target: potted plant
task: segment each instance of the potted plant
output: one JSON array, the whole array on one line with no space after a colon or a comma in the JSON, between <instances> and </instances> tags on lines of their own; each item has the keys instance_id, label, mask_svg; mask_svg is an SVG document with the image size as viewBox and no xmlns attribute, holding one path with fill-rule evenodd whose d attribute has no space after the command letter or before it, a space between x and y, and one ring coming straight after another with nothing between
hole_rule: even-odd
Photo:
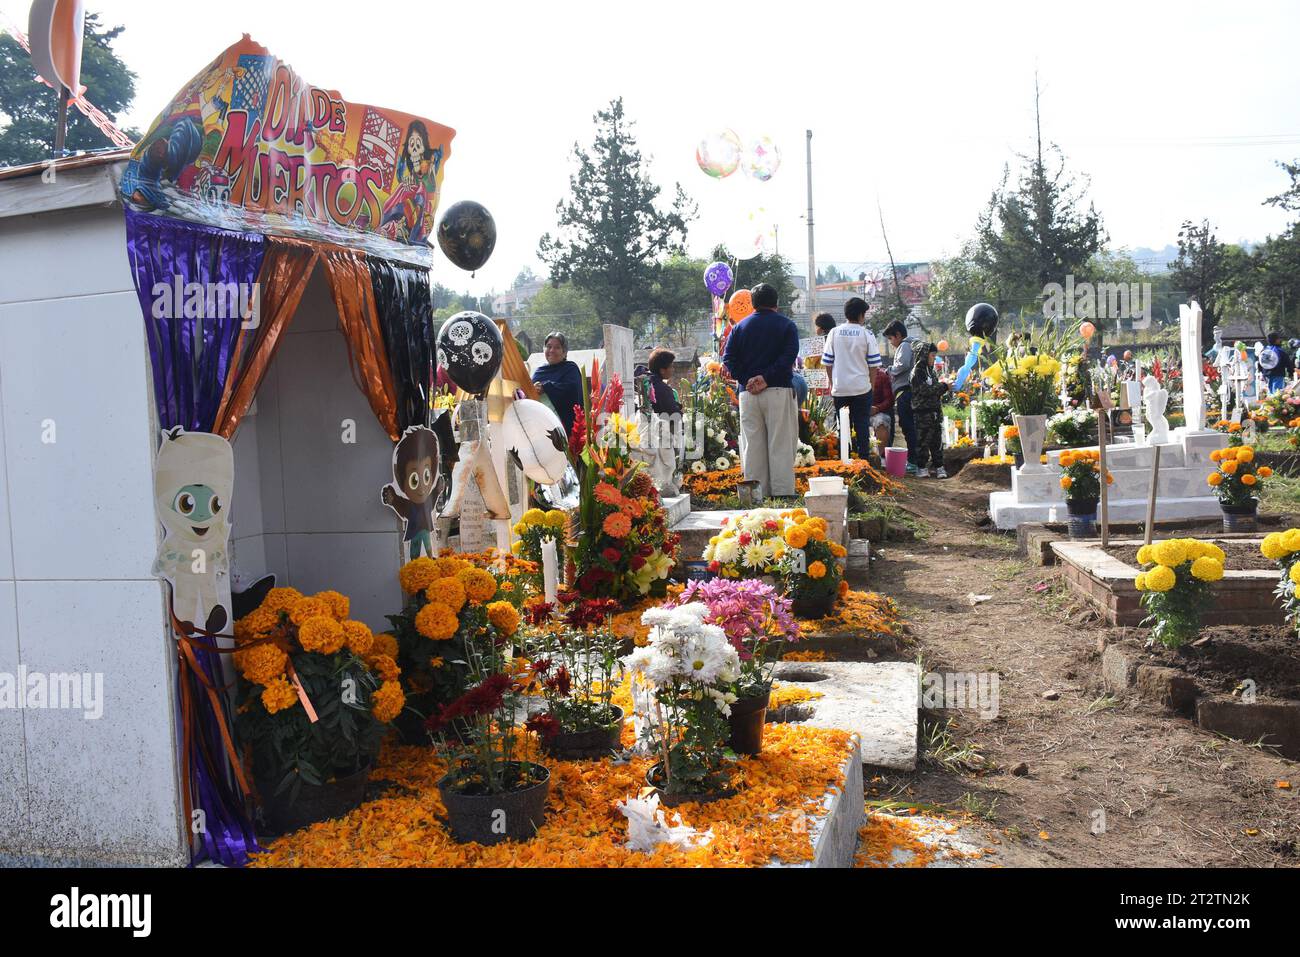
<instances>
[{"instance_id":1,"label":"potted plant","mask_svg":"<svg viewBox=\"0 0 1300 957\"><path fill-rule=\"evenodd\" d=\"M662 804L671 806L689 801L712 801L735 794L729 786L728 758L734 756L725 745L730 732L727 717L737 696L727 689L740 677L739 656L720 626L704 622L709 610L700 602L669 608L653 608L643 613L642 622L650 627L646 644L622 659L637 681L648 687L654 710L645 726L646 743L659 760L646 774L647 785L658 790Z\"/></svg>"},{"instance_id":2,"label":"potted plant","mask_svg":"<svg viewBox=\"0 0 1300 957\"><path fill-rule=\"evenodd\" d=\"M782 596L769 584L751 579L739 581L714 579L704 582L690 581L676 602L683 604L701 603L708 609L704 621L719 626L738 653L741 673L731 689L737 700L730 706L728 746L738 754L759 754L761 748L775 665L781 659L786 643L801 640L801 632L792 614L790 600Z\"/></svg>"},{"instance_id":3,"label":"potted plant","mask_svg":"<svg viewBox=\"0 0 1300 957\"><path fill-rule=\"evenodd\" d=\"M1272 477L1272 469L1266 466L1256 467L1254 447L1243 445L1211 451L1209 458L1219 466L1207 476L1207 483L1215 489L1223 515L1224 529L1229 532L1255 531L1257 527L1256 515L1259 498L1259 482Z\"/></svg>"},{"instance_id":4,"label":"potted plant","mask_svg":"<svg viewBox=\"0 0 1300 957\"><path fill-rule=\"evenodd\" d=\"M1042 332L1036 340L1025 334L1015 333L998 355L998 361L985 370L984 379L1005 389L1021 445L1024 462L1021 468L1022 474L1040 473L1044 470L1040 458L1046 431L1047 416L1058 406L1057 385L1062 366L1055 356L1060 347L1050 334Z\"/></svg>"},{"instance_id":5,"label":"potted plant","mask_svg":"<svg viewBox=\"0 0 1300 957\"><path fill-rule=\"evenodd\" d=\"M1098 450L1064 450L1058 459L1062 472L1059 484L1064 491L1069 517L1069 534L1071 538L1084 538L1092 535L1100 496L1100 454ZM1113 475L1107 470L1106 477L1107 484L1113 484Z\"/></svg>"},{"instance_id":6,"label":"potted plant","mask_svg":"<svg viewBox=\"0 0 1300 957\"><path fill-rule=\"evenodd\" d=\"M1095 444L1097 440L1095 415L1086 408L1071 408L1052 416L1047 421L1048 432L1061 445L1071 448Z\"/></svg>"},{"instance_id":7,"label":"potted plant","mask_svg":"<svg viewBox=\"0 0 1300 957\"><path fill-rule=\"evenodd\" d=\"M785 549L783 533L786 523L780 510L768 508L752 508L734 518L724 517L722 527L718 535L711 537L702 554L709 571L726 578L758 578L775 573Z\"/></svg>"},{"instance_id":8,"label":"potted plant","mask_svg":"<svg viewBox=\"0 0 1300 957\"><path fill-rule=\"evenodd\" d=\"M524 759L516 717L524 708L524 696L533 681L532 670L525 664L521 667L512 655L513 640L519 626L519 612L509 603L471 600L461 613L461 627L466 636L464 647L468 689L453 701L438 706L425 722L426 731L437 737L448 758L449 770L438 782L450 834L456 842L492 845L505 840L529 840L544 821L551 772L544 766Z\"/></svg>"},{"instance_id":9,"label":"potted plant","mask_svg":"<svg viewBox=\"0 0 1300 957\"><path fill-rule=\"evenodd\" d=\"M620 737L624 715L621 708L611 703L621 668L618 654L621 643L605 620L592 627L540 627L528 644L528 654L537 687L546 703L546 710L528 718L526 726L540 736L542 751L559 759L603 758L620 749Z\"/></svg>"},{"instance_id":10,"label":"potted plant","mask_svg":"<svg viewBox=\"0 0 1300 957\"><path fill-rule=\"evenodd\" d=\"M1143 624L1151 624L1153 638L1168 647L1175 648L1196 638L1199 633L1202 612L1212 603L1211 583L1223 578L1225 554L1217 545L1193 539L1172 539L1139 547L1136 558L1145 570L1136 576L1135 586L1142 595L1141 602L1150 614Z\"/></svg>"},{"instance_id":11,"label":"potted plant","mask_svg":"<svg viewBox=\"0 0 1300 957\"><path fill-rule=\"evenodd\" d=\"M364 623L348 619L350 601L338 592L326 591L307 598L292 588L272 588L258 609L236 622L234 664L240 679L236 726L242 743L250 751L252 772L269 829L281 833L344 814L361 803L370 766L389 724L403 708L404 698L390 642L380 641Z\"/></svg>"},{"instance_id":12,"label":"potted plant","mask_svg":"<svg viewBox=\"0 0 1300 957\"><path fill-rule=\"evenodd\" d=\"M808 619L825 617L831 611L839 597L843 571L841 560L847 555L844 547L827 539L827 522L821 517L809 517L803 509L782 513L784 549L778 563L778 577L786 594L791 600L792 611L796 617Z\"/></svg>"},{"instance_id":13,"label":"potted plant","mask_svg":"<svg viewBox=\"0 0 1300 957\"><path fill-rule=\"evenodd\" d=\"M1214 430L1222 433L1228 435L1229 446L1241 446L1243 443L1243 427L1241 423L1221 419L1212 426Z\"/></svg>"},{"instance_id":14,"label":"potted plant","mask_svg":"<svg viewBox=\"0 0 1300 957\"><path fill-rule=\"evenodd\" d=\"M1300 633L1300 529L1291 528L1283 532L1274 532L1266 535L1259 548L1264 557L1276 562L1280 572L1279 582L1274 593L1284 608L1286 620L1293 631Z\"/></svg>"},{"instance_id":15,"label":"potted plant","mask_svg":"<svg viewBox=\"0 0 1300 957\"><path fill-rule=\"evenodd\" d=\"M1019 429L1016 425L1007 425L1002 427L1002 434L1007 452L1014 459L1014 464L1018 467L1023 464L1023 456L1020 442Z\"/></svg>"}]
</instances>

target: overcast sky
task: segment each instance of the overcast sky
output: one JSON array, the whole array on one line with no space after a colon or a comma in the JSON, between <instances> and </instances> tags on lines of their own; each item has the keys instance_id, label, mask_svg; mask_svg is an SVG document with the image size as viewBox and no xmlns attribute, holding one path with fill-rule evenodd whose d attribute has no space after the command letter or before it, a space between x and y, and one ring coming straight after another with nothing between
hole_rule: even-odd
<instances>
[{"instance_id":1,"label":"overcast sky","mask_svg":"<svg viewBox=\"0 0 1300 957\"><path fill-rule=\"evenodd\" d=\"M1044 136L1062 146L1072 170L1085 175L1114 247L1160 247L1173 242L1182 219L1208 217L1226 240L1260 240L1285 224L1285 214L1260 204L1287 184L1275 161L1300 157L1300 72L1293 47L1300 32L1300 4L1285 2L922 3L617 0L382 2L223 0L218 3L89 0L88 8L127 28L116 48L138 76L136 103L123 124L144 128L182 84L245 31L315 85L339 91L346 99L420 114L457 129L441 206L469 197L490 208L500 230L495 256L473 281L439 257L434 278L459 290L502 290L524 264L541 273L536 241L555 222L555 205L566 193L574 141L590 142L593 112L621 94L657 183L680 182L701 207L690 233L691 252L704 256L746 213L762 208L777 225L781 252L807 271L805 129L812 129L817 263L856 264L886 258L876 208L879 198L897 260L926 260L955 252L1016 152L1033 148L1033 72L1040 72ZM770 181L707 178L694 162L696 145L705 135L729 128L746 140L768 135L782 151L782 165ZM22 0L0 0L0 10L25 28L28 5Z\"/></svg>"}]
</instances>

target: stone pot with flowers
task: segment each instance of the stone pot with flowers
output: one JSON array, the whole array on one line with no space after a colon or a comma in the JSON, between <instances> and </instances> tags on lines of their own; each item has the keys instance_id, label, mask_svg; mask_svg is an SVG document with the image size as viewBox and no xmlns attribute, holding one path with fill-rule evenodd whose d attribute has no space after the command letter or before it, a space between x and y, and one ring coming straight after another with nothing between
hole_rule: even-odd
<instances>
[{"instance_id":1,"label":"stone pot with flowers","mask_svg":"<svg viewBox=\"0 0 1300 957\"><path fill-rule=\"evenodd\" d=\"M1223 515L1224 529L1230 532L1255 531L1257 527L1256 517L1261 482L1272 477L1272 468L1256 465L1254 448L1248 445L1230 446L1223 449L1213 450L1210 454L1211 461L1217 464L1217 468L1207 476L1206 481L1216 492Z\"/></svg>"},{"instance_id":2,"label":"stone pot with flowers","mask_svg":"<svg viewBox=\"0 0 1300 957\"><path fill-rule=\"evenodd\" d=\"M737 652L740 662L739 676L730 690L737 698L730 706L728 746L736 753L754 755L760 752L773 681L773 673L788 644L802 639L802 633L793 616L790 601L769 584L755 579L732 580L716 578L706 581L691 581L670 605L700 603L706 607L705 622L720 627Z\"/></svg>"},{"instance_id":3,"label":"stone pot with flowers","mask_svg":"<svg viewBox=\"0 0 1300 957\"><path fill-rule=\"evenodd\" d=\"M236 726L241 743L249 752L254 781L268 829L279 834L343 814L361 804L370 765L391 722L402 711L404 700L392 636L375 636L367 625L349 618L350 599L333 590L306 597L293 588L272 588L259 607L236 622L233 662L239 676Z\"/></svg>"}]
</instances>

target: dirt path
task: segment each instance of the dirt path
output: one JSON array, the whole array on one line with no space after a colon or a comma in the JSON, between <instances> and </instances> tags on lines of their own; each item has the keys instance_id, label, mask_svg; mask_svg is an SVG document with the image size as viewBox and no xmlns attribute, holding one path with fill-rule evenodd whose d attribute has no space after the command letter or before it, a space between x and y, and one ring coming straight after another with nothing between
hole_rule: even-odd
<instances>
[{"instance_id":1,"label":"dirt path","mask_svg":"<svg viewBox=\"0 0 1300 957\"><path fill-rule=\"evenodd\" d=\"M868 797L932 803L972 811L999 844L995 859L1005 864L1036 863L1059 866L1300 866L1300 765L1252 747L1217 738L1184 719L1133 698L1106 698L1099 677L1098 636L1114 633L1072 600L1054 570L1034 566L1014 554L1014 539L982 531L976 526L990 487L954 480L910 480L898 503L929 526L926 540L886 545L871 572L871 589L891 595L900 604L924 671L998 672L998 717L986 721L973 711L927 711L921 739L929 752L913 774L882 776L868 787ZM967 597L973 593L992 597L976 606ZM1277 788L1278 781L1291 781L1291 790Z\"/></svg>"}]
</instances>

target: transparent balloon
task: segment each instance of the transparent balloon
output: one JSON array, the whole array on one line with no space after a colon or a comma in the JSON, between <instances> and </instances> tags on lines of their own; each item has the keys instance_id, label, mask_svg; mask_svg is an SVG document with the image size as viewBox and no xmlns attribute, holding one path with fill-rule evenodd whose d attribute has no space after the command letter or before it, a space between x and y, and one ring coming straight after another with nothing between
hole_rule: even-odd
<instances>
[{"instance_id":1,"label":"transparent balloon","mask_svg":"<svg viewBox=\"0 0 1300 957\"><path fill-rule=\"evenodd\" d=\"M742 146L740 138L734 131L728 129L706 137L697 145L696 160L701 170L711 177L719 179L725 178L735 172L741 163Z\"/></svg>"},{"instance_id":2,"label":"transparent balloon","mask_svg":"<svg viewBox=\"0 0 1300 957\"><path fill-rule=\"evenodd\" d=\"M746 174L751 178L760 182L766 182L774 176L781 164L781 156L779 148L768 136L762 136L750 143L745 152L743 164Z\"/></svg>"},{"instance_id":3,"label":"transparent balloon","mask_svg":"<svg viewBox=\"0 0 1300 957\"><path fill-rule=\"evenodd\" d=\"M729 253L736 259L745 260L751 259L761 254L769 254L774 251L776 239L776 230L766 209L760 208L750 211L736 214L730 224L724 244Z\"/></svg>"}]
</instances>

